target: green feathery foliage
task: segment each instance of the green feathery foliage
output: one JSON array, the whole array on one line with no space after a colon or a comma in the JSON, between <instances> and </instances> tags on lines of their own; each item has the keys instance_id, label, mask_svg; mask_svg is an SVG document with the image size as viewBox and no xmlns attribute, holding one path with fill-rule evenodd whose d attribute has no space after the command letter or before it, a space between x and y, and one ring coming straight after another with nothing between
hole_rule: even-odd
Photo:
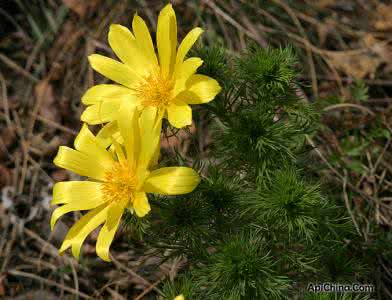
<instances>
[{"instance_id":1,"label":"green feathery foliage","mask_svg":"<svg viewBox=\"0 0 392 300\"><path fill-rule=\"evenodd\" d=\"M161 298L159 299L164 300L172 300L177 296L182 294L186 300L192 300L197 299L194 297L195 291L195 285L192 281L191 277L187 274L183 274L173 282L167 281L169 282L166 282L163 288L163 294Z\"/></svg>"},{"instance_id":2,"label":"green feathery foliage","mask_svg":"<svg viewBox=\"0 0 392 300\"><path fill-rule=\"evenodd\" d=\"M205 286L204 299L228 299L232 300L249 299L279 299L283 297L289 285L287 277L278 275L274 267L276 263L276 259L272 257L267 247L262 239L254 234L243 233L238 235L230 236L228 240L222 242L222 243L210 257L206 266L198 270L198 275L201 286Z\"/></svg>"},{"instance_id":3,"label":"green feathery foliage","mask_svg":"<svg viewBox=\"0 0 392 300\"><path fill-rule=\"evenodd\" d=\"M370 282L366 275L367 265L360 262L365 255L356 245L358 237L350 218L346 214L345 208L330 199L309 169L309 148L305 143L307 134L312 134L318 126L318 114L315 108L301 98L301 90L296 78L298 65L292 48L262 49L252 45L239 58L232 58L220 47L200 48L193 51L191 56L199 56L205 62L198 72L217 78L224 90L212 101L197 111L196 119L205 121L212 136L207 155L196 157L192 164L202 173L202 181L193 193L179 197L162 196L150 200L154 207L147 223L129 220L132 230L146 232L141 235L147 244L165 253L165 259L176 257L187 257L186 266L174 282L168 280L164 285L162 299L172 299L182 293L186 299L228 299L232 300L285 299L303 295L305 299L367 299L367 295L353 298L349 295L314 295L307 291L308 283L321 281ZM176 159L180 164L187 164L178 152ZM191 140L196 145L198 135L194 135Z\"/></svg>"},{"instance_id":4,"label":"green feathery foliage","mask_svg":"<svg viewBox=\"0 0 392 300\"><path fill-rule=\"evenodd\" d=\"M299 175L297 170L292 167L275 171L271 182L267 185L260 185L257 192L251 191L242 195L239 200L243 209L242 214L253 219L256 224L261 225L266 223L272 225L266 230L277 232L282 231L289 241L292 236L301 236L307 239L311 239L316 229L318 223L317 216L320 214L318 210L323 210L327 202L321 195L318 183L306 183Z\"/></svg>"}]
</instances>

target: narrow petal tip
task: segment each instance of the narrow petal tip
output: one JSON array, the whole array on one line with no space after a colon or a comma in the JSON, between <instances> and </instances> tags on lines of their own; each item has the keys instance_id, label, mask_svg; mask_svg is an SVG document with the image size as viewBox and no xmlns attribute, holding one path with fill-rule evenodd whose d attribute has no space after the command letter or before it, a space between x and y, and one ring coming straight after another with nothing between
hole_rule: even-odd
<instances>
[{"instance_id":1,"label":"narrow petal tip","mask_svg":"<svg viewBox=\"0 0 392 300\"><path fill-rule=\"evenodd\" d=\"M202 34L204 31L204 29L200 27L195 27L194 29L197 34Z\"/></svg>"},{"instance_id":2,"label":"narrow petal tip","mask_svg":"<svg viewBox=\"0 0 392 300\"><path fill-rule=\"evenodd\" d=\"M52 232L54 230L55 222L54 223L53 218L52 216L50 223L50 228Z\"/></svg>"},{"instance_id":3,"label":"narrow petal tip","mask_svg":"<svg viewBox=\"0 0 392 300\"><path fill-rule=\"evenodd\" d=\"M110 258L110 254L104 249L100 249L96 248L96 252L99 257L106 262L111 262L112 260Z\"/></svg>"}]
</instances>

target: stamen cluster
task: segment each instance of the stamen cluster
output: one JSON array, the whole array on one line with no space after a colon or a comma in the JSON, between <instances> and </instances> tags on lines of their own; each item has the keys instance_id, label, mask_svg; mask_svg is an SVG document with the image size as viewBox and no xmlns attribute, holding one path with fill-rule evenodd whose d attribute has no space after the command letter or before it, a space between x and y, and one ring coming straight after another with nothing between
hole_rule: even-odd
<instances>
[{"instance_id":1,"label":"stamen cluster","mask_svg":"<svg viewBox=\"0 0 392 300\"><path fill-rule=\"evenodd\" d=\"M169 105L170 101L172 98L172 93L174 85L173 80L172 80L157 72L151 74L142 81L140 83L136 90L138 96L142 101L142 105L146 107L151 106L159 108L163 108Z\"/></svg>"},{"instance_id":2,"label":"stamen cluster","mask_svg":"<svg viewBox=\"0 0 392 300\"><path fill-rule=\"evenodd\" d=\"M115 162L114 166L111 170L106 173L105 177L105 181L103 184L102 191L107 202L120 201L129 198L132 202L132 196L136 189L137 185L137 178L135 174L135 167L128 162Z\"/></svg>"}]
</instances>

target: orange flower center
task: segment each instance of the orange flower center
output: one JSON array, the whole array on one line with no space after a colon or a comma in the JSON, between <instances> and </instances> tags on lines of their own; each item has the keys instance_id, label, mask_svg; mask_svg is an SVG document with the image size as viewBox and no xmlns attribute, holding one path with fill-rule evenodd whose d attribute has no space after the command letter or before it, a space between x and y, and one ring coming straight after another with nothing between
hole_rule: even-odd
<instances>
[{"instance_id":1,"label":"orange flower center","mask_svg":"<svg viewBox=\"0 0 392 300\"><path fill-rule=\"evenodd\" d=\"M138 183L137 178L135 174L135 169L134 165L127 162L116 162L113 168L105 174L105 181L103 184L102 191L106 200L106 201L110 202L123 200L127 199L131 199L136 189Z\"/></svg>"},{"instance_id":2,"label":"orange flower center","mask_svg":"<svg viewBox=\"0 0 392 300\"><path fill-rule=\"evenodd\" d=\"M172 98L172 91L174 87L174 83L172 79L168 79L159 72L156 72L151 74L141 81L139 85L136 89L137 94L140 99L142 99L142 106L152 106L160 108L168 106Z\"/></svg>"}]
</instances>

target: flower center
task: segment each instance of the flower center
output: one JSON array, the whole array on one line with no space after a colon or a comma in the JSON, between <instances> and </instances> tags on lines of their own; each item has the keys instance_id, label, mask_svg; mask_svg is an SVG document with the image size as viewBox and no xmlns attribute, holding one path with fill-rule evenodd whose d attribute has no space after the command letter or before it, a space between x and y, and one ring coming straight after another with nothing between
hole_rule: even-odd
<instances>
[{"instance_id":1,"label":"flower center","mask_svg":"<svg viewBox=\"0 0 392 300\"><path fill-rule=\"evenodd\" d=\"M142 81L140 83L136 90L138 96L142 101L143 106L152 106L160 108L167 106L172 98L172 92L174 85L173 80L167 78L158 72L149 75Z\"/></svg>"},{"instance_id":2,"label":"flower center","mask_svg":"<svg viewBox=\"0 0 392 300\"><path fill-rule=\"evenodd\" d=\"M126 199L131 199L134 192L135 192L137 185L137 179L135 173L135 166L126 162L116 162L113 168L105 174L105 181L103 184L102 191L107 202L120 201Z\"/></svg>"}]
</instances>

